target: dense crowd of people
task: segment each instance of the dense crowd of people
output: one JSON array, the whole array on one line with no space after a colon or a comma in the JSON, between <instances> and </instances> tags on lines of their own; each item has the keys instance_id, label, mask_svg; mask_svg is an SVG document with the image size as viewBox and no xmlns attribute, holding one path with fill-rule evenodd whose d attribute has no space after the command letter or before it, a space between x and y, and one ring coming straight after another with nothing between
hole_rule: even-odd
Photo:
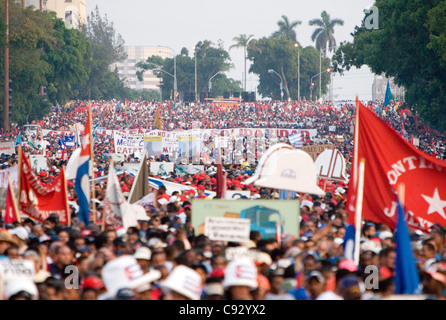
<instances>
[{"instance_id":1,"label":"dense crowd of people","mask_svg":"<svg viewBox=\"0 0 446 320\"><path fill-rule=\"evenodd\" d=\"M361 237L360 265L345 257L344 240L347 224L346 200L348 188L345 182L319 180L319 186L325 189L326 195L298 194L302 205L296 217L300 225L299 234L264 239L256 230L251 230L249 243L213 241L203 234L197 234L191 223L194 198L206 198L205 191L216 191L215 164L204 164L204 171L196 174L179 174L172 172L160 178L183 185L179 192L168 195L164 187L153 190L155 202L144 206L146 214L138 217L138 226L124 229L100 225L106 188L106 179L97 179L94 199L96 211L91 213L91 223L86 225L77 218L78 205L73 181L68 182L69 199L72 221L70 226L61 225L56 216L49 216L43 224L29 219L9 225L0 220L0 255L12 259L30 259L35 265L35 275L31 284L12 284L5 287L6 299L75 300L120 299L149 300L189 299L196 300L304 300L308 299L333 300L386 299L394 295L395 247L393 231L383 224L364 221ZM93 125L107 130L138 129L152 129L157 109L161 111L162 129L167 130L186 130L192 128L297 128L317 129L317 137L304 140L304 145L328 143L336 145L350 164L353 150L354 101L334 104L305 101L244 103L227 109L211 103L187 104L168 102L162 103L143 101L101 101L91 102ZM64 160L59 145L60 134L54 133L44 136L43 129L55 131L73 131L77 124L86 124L88 101L72 101L65 106L53 108L50 114L38 123L42 129L34 135L23 135L22 146L28 154L46 154L49 169L38 172L42 185L49 186L75 148L66 148ZM430 299L445 299L446 265L445 234L443 228L435 226L429 234L411 230L411 240L422 284L422 292ZM417 114L403 107L400 101L384 107L382 102L370 101L367 107L412 142L412 137L418 138L418 149L446 161L446 135L431 129L422 122ZM243 183L255 172L256 164L233 163L225 165L227 190L249 190L251 199L280 199L279 191ZM94 174L97 178L107 175L111 159L103 155L115 153L112 136L97 134L94 141ZM234 247L245 247L252 259L231 260L227 253ZM125 172L119 176L122 192L127 196L135 179L133 175ZM17 165L17 155L3 155L0 169ZM16 127L9 132L1 133L1 141L14 141L22 128ZM366 266L377 266L378 276L372 288ZM141 161L137 155L132 153L115 166ZM168 155L150 157L149 162L169 161ZM36 149L26 144L29 139L41 145ZM66 267L75 265L75 278ZM329 126L336 126L336 133L329 130ZM335 139L341 134L342 140Z\"/></svg>"}]
</instances>

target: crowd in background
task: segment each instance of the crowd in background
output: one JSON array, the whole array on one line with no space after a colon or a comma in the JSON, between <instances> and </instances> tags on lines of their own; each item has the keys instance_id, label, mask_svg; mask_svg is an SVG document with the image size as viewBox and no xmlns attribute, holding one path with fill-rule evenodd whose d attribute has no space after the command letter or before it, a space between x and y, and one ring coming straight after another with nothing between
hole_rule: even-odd
<instances>
[{"instance_id":1,"label":"crowd in background","mask_svg":"<svg viewBox=\"0 0 446 320\"><path fill-rule=\"evenodd\" d=\"M152 189L156 200L152 205L144 205L146 216L139 217L137 226L124 230L100 225L107 180L102 180L95 185L96 210L87 226L77 219L77 198L72 181L68 182L70 208L73 222L71 226L60 226L57 217L51 216L42 224L27 218L22 223L0 224L0 255L14 259L31 259L35 264L35 288L8 291L8 299L74 300L121 299L155 300L164 299L292 300L313 299L386 299L394 294L395 251L393 230L382 224L365 221L361 234L361 251L359 267L345 257L344 240L347 224L346 201L348 188L346 183L320 180L318 185L325 188L325 197L300 193L301 206L299 216L300 234L265 239L252 229L249 243L223 243L194 232L191 222L194 198L206 198L204 191L216 191L214 164L204 164L205 171L193 175L170 173L161 178L184 185L179 192L167 194L165 188ZM344 154L347 163L351 162L353 146L354 102L334 104L305 101L243 103L235 107L225 108L210 103L186 104L169 102L91 101L93 125L110 130L133 129L152 129L157 109L161 110L162 127L166 130L186 130L197 126L201 128L297 128L317 129L317 137L305 140L304 145L331 143ZM444 299L446 286L446 258L444 229L436 225L429 234L411 231L411 241L422 283L422 292L432 299ZM411 141L413 136L419 139L418 149L446 161L446 135L431 129L422 122L418 115L402 107L400 101L384 107L381 102L371 101L366 106ZM39 173L42 185L50 185L66 161L62 157L58 140L63 137L56 133L44 136L42 130L33 136L23 136L23 140L42 141L38 150L24 144L25 153L46 154L49 168ZM72 131L77 122L85 125L88 102L77 101L53 109L47 117L37 122L43 130ZM278 190L257 187L243 182L255 172L256 164L233 163L225 165L227 189L250 191L250 199L276 199L280 197ZM108 174L110 159L103 155L115 152L111 135L96 135L94 145L95 160L94 173L97 178ZM246 247L255 253L253 260L230 261L226 254L232 247ZM368 273L364 271L367 265L376 265L380 271L377 288L366 287ZM65 285L68 275L64 270L69 265L74 265L79 269L77 289ZM122 191L127 196L135 179L131 174L125 172L119 176ZM17 164L17 155L3 155L0 170ZM1 134L1 141L14 141L22 128L18 127ZM134 280L121 277L129 267L134 271ZM139 156L131 153L123 162L139 162ZM158 155L148 161L169 161L165 155ZM74 148L64 150L69 157ZM330 132L329 126L336 126L336 132Z\"/></svg>"}]
</instances>

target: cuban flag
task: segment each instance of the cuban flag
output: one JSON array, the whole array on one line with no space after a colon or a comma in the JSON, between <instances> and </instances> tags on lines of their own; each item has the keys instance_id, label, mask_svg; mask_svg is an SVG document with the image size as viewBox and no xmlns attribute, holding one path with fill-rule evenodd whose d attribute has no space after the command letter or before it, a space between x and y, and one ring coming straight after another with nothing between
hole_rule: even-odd
<instances>
[{"instance_id":1,"label":"cuban flag","mask_svg":"<svg viewBox=\"0 0 446 320\"><path fill-rule=\"evenodd\" d=\"M91 111L89 107L88 112L87 122L85 126L85 130L84 135L82 139L81 148L76 175L75 184L75 190L78 197L79 211L79 219L87 225L89 224L90 205L90 185L89 181L90 171L90 163L92 155L91 152L91 142L92 138L91 121Z\"/></svg>"},{"instance_id":2,"label":"cuban flag","mask_svg":"<svg viewBox=\"0 0 446 320\"><path fill-rule=\"evenodd\" d=\"M299 130L298 132L294 134L289 136L288 138L291 144L297 149L301 149L303 145L303 139L301 131Z\"/></svg>"}]
</instances>

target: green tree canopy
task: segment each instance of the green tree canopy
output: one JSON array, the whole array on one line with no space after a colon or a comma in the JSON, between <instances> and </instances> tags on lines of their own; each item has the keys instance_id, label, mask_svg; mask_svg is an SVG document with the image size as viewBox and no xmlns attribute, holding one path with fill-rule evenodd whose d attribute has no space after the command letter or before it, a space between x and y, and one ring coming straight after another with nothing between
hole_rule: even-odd
<instances>
[{"instance_id":1,"label":"green tree canopy","mask_svg":"<svg viewBox=\"0 0 446 320\"><path fill-rule=\"evenodd\" d=\"M258 40L252 40L254 45L261 50L256 50L248 48L248 58L253 62L249 70L259 76L259 81L258 92L263 96L267 97L269 96L276 100L281 100L280 82L282 82L284 93L283 99L297 99L298 94L297 90L298 84L297 73L298 75L298 56L294 41L289 40L284 37L271 36L262 38ZM319 73L320 65L320 52L313 47L307 47L299 50L301 50L301 77L300 81L302 96L310 98L309 93L310 81L311 77ZM322 79L322 94L326 92L329 79L328 75L323 72ZM322 58L322 70L326 70L330 64L328 59ZM313 98L317 97L318 91L313 92Z\"/></svg>"},{"instance_id":2,"label":"green tree canopy","mask_svg":"<svg viewBox=\"0 0 446 320\"><path fill-rule=\"evenodd\" d=\"M441 116L445 111L444 101L446 101L446 64L446 48L445 44L446 34L444 15L446 11L446 1L431 1L415 0L411 1L397 0L378 0L375 4L379 10L379 29L368 30L364 26L356 27L353 35L354 39L352 43L343 42L334 57L336 68L341 71L348 70L353 66L359 68L363 65L368 65L374 73L379 74L383 73L388 77L394 77L394 81L405 88L405 102L416 110L431 125L436 129L446 130L446 117Z\"/></svg>"},{"instance_id":3,"label":"green tree canopy","mask_svg":"<svg viewBox=\"0 0 446 320\"><path fill-rule=\"evenodd\" d=\"M223 49L222 43L215 45L212 41L205 40L197 43L195 47L194 56L190 57L187 49L184 47L176 57L176 67L177 87L179 94L194 93L195 89L195 57L197 68L197 92L200 96L201 100L206 97L208 91L209 79L218 72L222 72L212 80L212 91L213 95L223 95L224 92L237 92L241 91L241 83L229 78L223 73L230 70L233 66L230 60L229 53ZM137 73L139 80L142 81L142 76L144 72L159 68L164 71L157 72L157 76L162 79L162 91L163 99L171 99L174 85L174 58L166 58L164 59L159 56L151 56L145 61L135 64L139 69Z\"/></svg>"},{"instance_id":4,"label":"green tree canopy","mask_svg":"<svg viewBox=\"0 0 446 320\"><path fill-rule=\"evenodd\" d=\"M327 51L333 51L336 46L336 40L334 36L334 27L338 25L342 26L345 22L341 19L331 19L330 15L324 10L321 14L321 18L316 18L309 21L309 26L317 26L311 37L312 41L315 42L316 49L323 51L326 57Z\"/></svg>"},{"instance_id":5,"label":"green tree canopy","mask_svg":"<svg viewBox=\"0 0 446 320\"><path fill-rule=\"evenodd\" d=\"M273 36L283 37L294 42L297 42L297 35L295 30L294 30L298 25L302 25L300 20L290 21L288 17L286 15L282 15L282 19L277 22L278 27L279 25L279 30L274 32Z\"/></svg>"}]
</instances>

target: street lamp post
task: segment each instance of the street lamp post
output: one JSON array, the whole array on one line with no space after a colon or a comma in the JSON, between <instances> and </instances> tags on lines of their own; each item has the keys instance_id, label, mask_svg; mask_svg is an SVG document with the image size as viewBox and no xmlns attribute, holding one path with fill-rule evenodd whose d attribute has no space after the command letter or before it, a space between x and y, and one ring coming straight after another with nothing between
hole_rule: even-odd
<instances>
[{"instance_id":1,"label":"street lamp post","mask_svg":"<svg viewBox=\"0 0 446 320\"><path fill-rule=\"evenodd\" d=\"M300 101L300 47L299 43L295 43L295 47L297 48L298 56L298 73L297 77L298 83L298 101Z\"/></svg>"},{"instance_id":2,"label":"street lamp post","mask_svg":"<svg viewBox=\"0 0 446 320\"><path fill-rule=\"evenodd\" d=\"M195 101L197 101L197 52L198 48L196 46L195 49L195 53L194 51L195 55Z\"/></svg>"},{"instance_id":3,"label":"street lamp post","mask_svg":"<svg viewBox=\"0 0 446 320\"><path fill-rule=\"evenodd\" d=\"M174 82L176 78L176 77L177 76L173 75L170 73L160 68L155 68L157 69L152 69L152 72L163 72L173 77L174 77ZM160 93L161 91L161 84L160 86ZM174 88L174 93L176 92Z\"/></svg>"},{"instance_id":4,"label":"street lamp post","mask_svg":"<svg viewBox=\"0 0 446 320\"><path fill-rule=\"evenodd\" d=\"M177 90L177 85L176 68L176 54L174 50L172 48L168 47L167 48L173 52L174 64L174 73L173 78L174 76L174 101L176 100Z\"/></svg>"},{"instance_id":5,"label":"street lamp post","mask_svg":"<svg viewBox=\"0 0 446 320\"><path fill-rule=\"evenodd\" d=\"M326 73L330 73L332 70L331 68L327 68L325 71L321 72L320 72L312 77L310 81L311 87L309 88L312 88L314 86L313 79L318 76L319 76L320 82L319 80L320 84L320 89L321 87L321 78L322 74L328 72ZM320 91L320 96L318 97L321 97L321 88Z\"/></svg>"},{"instance_id":6,"label":"street lamp post","mask_svg":"<svg viewBox=\"0 0 446 320\"><path fill-rule=\"evenodd\" d=\"M208 82L208 91L209 93L212 87L212 83L211 80L216 76L222 72L220 71L219 71L211 77Z\"/></svg>"},{"instance_id":7,"label":"street lamp post","mask_svg":"<svg viewBox=\"0 0 446 320\"><path fill-rule=\"evenodd\" d=\"M275 73L280 79L280 85L281 97L281 101L283 98L283 83L282 78L275 70L271 69L270 70L269 68L268 73L272 73L270 74Z\"/></svg>"}]
</instances>

